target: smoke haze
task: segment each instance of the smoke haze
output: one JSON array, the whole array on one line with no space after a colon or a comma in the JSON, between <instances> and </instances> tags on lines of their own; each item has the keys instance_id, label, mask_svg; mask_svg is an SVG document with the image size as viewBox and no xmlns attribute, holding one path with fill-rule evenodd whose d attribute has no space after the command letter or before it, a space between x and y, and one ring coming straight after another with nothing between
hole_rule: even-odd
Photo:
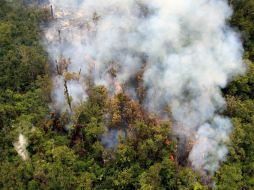
<instances>
[{"instance_id":1,"label":"smoke haze","mask_svg":"<svg viewBox=\"0 0 254 190\"><path fill-rule=\"evenodd\" d=\"M19 136L18 140L14 143L13 144L15 149L19 155L24 161L28 159L29 157L28 152L26 148L27 148L28 144L26 137L22 134L19 134Z\"/></svg>"},{"instance_id":2,"label":"smoke haze","mask_svg":"<svg viewBox=\"0 0 254 190\"><path fill-rule=\"evenodd\" d=\"M85 100L87 87L85 81L88 77L92 77L95 85L104 85L114 91L118 91L114 84L126 84L142 68L144 68L144 84L147 91L147 95L144 106L151 112L163 113L166 104L170 107L174 121L174 132L187 140L195 142L189 156L193 168L202 173L214 173L218 168L221 161L225 160L227 152L226 144L232 127L230 120L220 115L225 107L225 101L222 95L221 91L233 77L244 72L244 66L242 62L242 56L243 50L239 36L226 24L232 13L232 11L225 0L109 0L50 0L54 13L54 19L45 32L45 41L52 63L56 68L57 62L61 57L70 58L71 64L68 65L68 72L80 73L79 80L69 80L67 84L73 105ZM52 94L54 101L54 107L61 111L68 110L64 92L64 77L56 74L54 80L55 89ZM126 85L127 90L133 98L134 86ZM112 77L109 72L113 67L116 72L116 77Z\"/></svg>"}]
</instances>

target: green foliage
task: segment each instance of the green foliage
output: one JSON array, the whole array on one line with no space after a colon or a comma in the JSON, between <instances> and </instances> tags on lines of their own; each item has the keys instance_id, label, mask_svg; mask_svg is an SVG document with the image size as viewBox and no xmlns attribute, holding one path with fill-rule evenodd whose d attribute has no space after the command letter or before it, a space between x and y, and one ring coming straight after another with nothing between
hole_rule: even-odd
<instances>
[{"instance_id":1,"label":"green foliage","mask_svg":"<svg viewBox=\"0 0 254 190\"><path fill-rule=\"evenodd\" d=\"M247 100L248 99L254 99L254 64L253 64L250 62L246 63L247 71L246 75L238 77L232 82L230 83L225 91L228 95L235 96L239 97L239 98Z\"/></svg>"},{"instance_id":2,"label":"green foliage","mask_svg":"<svg viewBox=\"0 0 254 190\"><path fill-rule=\"evenodd\" d=\"M254 63L253 65L254 57L254 26L253 22L254 18L254 1L250 0L232 0L231 3L235 12L231 20L231 24L240 30L244 41L245 57L251 61L246 61L247 71L246 75L238 77L228 85L224 92L227 96L227 111L224 113L233 119L232 120L234 126L234 130L231 135L231 142L229 146L229 153L227 161L221 167L216 176L217 189L244 189L249 190L254 189L253 178L254 180L254 170L253 166L254 156L254 98Z\"/></svg>"},{"instance_id":3,"label":"green foliage","mask_svg":"<svg viewBox=\"0 0 254 190\"><path fill-rule=\"evenodd\" d=\"M43 118L47 112L47 108L45 104L46 103L41 100L42 94L42 93L40 89L30 89L32 90L25 92L27 93L20 93L10 90L0 91L0 127L3 126L1 127L11 124L14 120L23 115L24 117L24 115L28 116L30 121L34 123L38 122L39 120L43 119Z\"/></svg>"},{"instance_id":4,"label":"green foliage","mask_svg":"<svg viewBox=\"0 0 254 190\"><path fill-rule=\"evenodd\" d=\"M0 189L27 189L31 190L44 189L78 189L82 190L97 189L120 189L131 190L136 189L153 190L207 190L208 186L202 185L202 177L195 173L188 167L179 166L176 153L176 143L172 137L170 121L162 122L146 113L141 106L123 93L110 97L106 88L102 86L88 88L88 99L80 105L73 108L73 113L71 117L65 114L49 113L48 106L52 86L48 72L47 56L40 42L40 34L39 25L49 18L48 10L41 10L34 7L27 8L22 5L22 1L7 1L3 0L0 4L0 131ZM214 177L214 184L213 189L240 189L249 190L254 189L254 104L253 96L254 88L254 68L252 62L254 58L253 26L254 5L252 0L231 0L231 4L235 10L231 23L241 31L245 49L245 56L249 61L246 75L236 78L224 91L227 102L227 109L224 114L231 118L234 128L229 145L229 153L228 158ZM13 146L13 142L17 141L19 134L23 134L27 138L29 158L25 161L18 155ZM112 129L118 132L119 143L116 147L107 148L103 146L102 139L107 132Z\"/></svg>"},{"instance_id":5,"label":"green foliage","mask_svg":"<svg viewBox=\"0 0 254 190\"><path fill-rule=\"evenodd\" d=\"M242 37L244 41L244 45L246 57L253 61L254 61L254 26L253 22L254 18L254 1L252 0L230 0L230 1L233 6L234 11L235 11L231 20L231 24L236 27L241 31Z\"/></svg>"},{"instance_id":6,"label":"green foliage","mask_svg":"<svg viewBox=\"0 0 254 190\"><path fill-rule=\"evenodd\" d=\"M218 173L217 176L219 181L218 184L218 189L225 190L229 189L236 190L241 189L243 184L243 178L240 164L232 164L228 165L223 165L221 168L222 173Z\"/></svg>"},{"instance_id":7,"label":"green foliage","mask_svg":"<svg viewBox=\"0 0 254 190\"><path fill-rule=\"evenodd\" d=\"M7 89L22 91L29 89L39 75L43 75L45 73L45 69L47 61L47 58L42 46L40 44L39 27L38 27L42 17L41 16L43 13L37 10L31 10L24 7L16 6L14 7L7 4L9 3L1 3L1 11L6 12L0 18L0 31L1 35L0 42L0 85L2 90Z\"/></svg>"}]
</instances>

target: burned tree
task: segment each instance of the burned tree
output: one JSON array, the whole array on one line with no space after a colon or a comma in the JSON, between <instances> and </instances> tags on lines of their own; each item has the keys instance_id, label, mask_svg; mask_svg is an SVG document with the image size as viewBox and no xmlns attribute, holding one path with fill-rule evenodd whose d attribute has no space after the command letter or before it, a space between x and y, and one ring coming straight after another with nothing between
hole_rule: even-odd
<instances>
[{"instance_id":1,"label":"burned tree","mask_svg":"<svg viewBox=\"0 0 254 190\"><path fill-rule=\"evenodd\" d=\"M64 92L66 100L70 110L72 111L72 98L69 91L68 86L68 81L78 81L80 80L81 70L81 68L78 73L74 72L70 72L69 69L69 65L71 64L71 60L69 59L67 59L62 56L60 56L59 60L55 62L57 63L56 70L58 75L63 76L64 82Z\"/></svg>"}]
</instances>

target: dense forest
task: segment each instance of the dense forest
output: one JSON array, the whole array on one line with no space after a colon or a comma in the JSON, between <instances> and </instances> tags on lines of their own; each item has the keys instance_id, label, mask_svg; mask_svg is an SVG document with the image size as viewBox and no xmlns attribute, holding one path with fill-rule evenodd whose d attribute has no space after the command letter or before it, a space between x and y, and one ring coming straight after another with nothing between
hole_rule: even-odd
<instances>
[{"instance_id":1,"label":"dense forest","mask_svg":"<svg viewBox=\"0 0 254 190\"><path fill-rule=\"evenodd\" d=\"M172 122L168 120L162 120L155 115L147 113L140 102L133 101L123 92L110 96L107 88L103 86L92 86L88 90L88 99L76 108L74 114L69 116L64 113L58 113L50 109L52 85L51 76L51 69L47 53L42 43L42 35L41 26L46 25L51 20L50 9L46 9L35 6L27 6L21 1L15 1L1 0L0 7L0 144L0 189L27 189L31 190L44 189L138 189L148 190L171 189L190 189L249 190L254 189L254 0L230 0L234 13L229 23L234 29L240 31L245 51L244 58L247 69L246 74L235 78L223 91L227 104L227 109L224 114L231 118L234 128L228 143L229 151L226 161L222 163L220 168L213 176L203 177L198 172L194 172L188 164L182 164L184 157L178 155L177 145L179 140L172 135ZM114 138L120 136L116 141L117 146L110 145L112 142L103 141L103 137L106 131Z\"/></svg>"}]
</instances>

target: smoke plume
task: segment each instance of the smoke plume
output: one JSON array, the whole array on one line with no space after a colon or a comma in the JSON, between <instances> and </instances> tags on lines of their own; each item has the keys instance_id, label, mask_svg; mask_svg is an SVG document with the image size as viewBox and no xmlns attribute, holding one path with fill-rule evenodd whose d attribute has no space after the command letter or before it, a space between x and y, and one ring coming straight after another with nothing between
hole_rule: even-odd
<instances>
[{"instance_id":1,"label":"smoke plume","mask_svg":"<svg viewBox=\"0 0 254 190\"><path fill-rule=\"evenodd\" d=\"M26 137L22 134L19 134L19 136L18 141L17 141L14 143L13 144L15 149L19 155L24 161L28 159L29 158L28 151L26 149L28 145Z\"/></svg>"},{"instance_id":2,"label":"smoke plume","mask_svg":"<svg viewBox=\"0 0 254 190\"><path fill-rule=\"evenodd\" d=\"M50 0L55 18L45 32L46 44L51 60L56 68L62 56L69 59L70 64L62 71L80 75L74 80L73 78L66 80L63 75L56 75L54 79L55 90L52 95L54 100L55 107L62 111L70 109L66 105L64 83L68 85L68 92L72 99L71 105L74 105L86 99L86 78L92 78L95 85L104 85L113 91L118 91L119 85L114 84L126 84L127 91L134 99L133 88L128 82L140 69L144 69L144 84L147 91L145 106L151 112L163 113L163 109L168 105L171 109L175 133L189 141L194 142L189 158L194 169L203 173L214 173L218 168L220 162L224 160L227 153L226 143L232 127L229 119L219 115L225 108L225 101L222 95L221 91L233 77L244 72L244 66L242 62L242 56L243 50L239 36L226 24L232 13L232 11L226 0L102 0ZM116 77L111 76L110 72L113 68Z\"/></svg>"}]
</instances>

